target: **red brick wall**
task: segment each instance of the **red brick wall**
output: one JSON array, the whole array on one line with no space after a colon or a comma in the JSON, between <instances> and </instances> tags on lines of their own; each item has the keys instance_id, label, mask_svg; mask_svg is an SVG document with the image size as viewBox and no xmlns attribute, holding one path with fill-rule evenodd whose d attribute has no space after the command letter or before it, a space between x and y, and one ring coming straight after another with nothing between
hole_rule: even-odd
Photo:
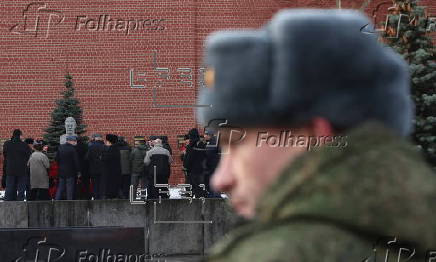
<instances>
[{"instance_id":1,"label":"red brick wall","mask_svg":"<svg viewBox=\"0 0 436 262\"><path fill-rule=\"evenodd\" d=\"M90 1L56 0L41 2L37 5L28 6L33 1L21 1L1 0L0 8L0 138L8 138L14 128L22 129L26 137L41 137L49 122L55 99L59 98L63 89L64 75L68 70L74 79L77 97L81 100L89 133L115 133L131 139L134 135L168 135L176 159L170 183L183 183L176 136L186 133L188 129L196 126L194 110L186 106L194 104L198 91L203 39L206 35L215 30L229 28L259 27L278 10L287 7L313 7L326 8L335 6L336 0L161 0L157 1L131 0L98 0ZM158 79L161 72L156 67L161 68L162 72L169 70L168 79ZM113 20L120 19L117 28L112 21L104 23L104 16ZM352 7L351 1L343 1L343 8ZM39 18L37 34L33 30ZM131 88L132 83L135 87L141 85L145 88ZM157 107L162 105L186 107ZM157 95L153 103L153 89ZM130 19L130 25L128 30L125 25ZM135 29L135 23L142 26ZM375 5L371 3L367 11ZM431 0L423 1L430 5ZM433 13L436 4L432 3ZM25 16L27 23L24 28ZM100 17L100 24L96 24Z\"/></svg>"}]
</instances>

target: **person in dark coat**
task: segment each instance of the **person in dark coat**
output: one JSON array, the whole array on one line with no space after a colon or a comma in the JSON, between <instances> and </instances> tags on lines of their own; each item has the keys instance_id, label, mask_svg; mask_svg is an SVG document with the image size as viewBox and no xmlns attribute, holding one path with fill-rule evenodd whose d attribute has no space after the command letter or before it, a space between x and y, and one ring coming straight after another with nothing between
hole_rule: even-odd
<instances>
[{"instance_id":1,"label":"person in dark coat","mask_svg":"<svg viewBox=\"0 0 436 262\"><path fill-rule=\"evenodd\" d=\"M94 144L96 140L96 138L95 140L96 135L102 136L98 134L92 134L91 137L90 141L88 143L88 147L92 146Z\"/></svg>"},{"instance_id":2,"label":"person in dark coat","mask_svg":"<svg viewBox=\"0 0 436 262\"><path fill-rule=\"evenodd\" d=\"M78 185L76 189L77 194L76 195L77 199L82 199L87 200L91 199L90 186L90 177L88 171L88 162L86 158L86 157L88 150L88 137L84 136L79 136L77 139L77 143L76 148L77 154L78 154L81 177L77 184Z\"/></svg>"},{"instance_id":3,"label":"person in dark coat","mask_svg":"<svg viewBox=\"0 0 436 262\"><path fill-rule=\"evenodd\" d=\"M94 199L102 199L105 193L105 185L103 177L103 170L102 155L105 150L105 146L103 141L103 137L99 134L93 134L93 142L89 146L89 148L86 157L89 166L88 170L93 186L93 195Z\"/></svg>"},{"instance_id":4,"label":"person in dark coat","mask_svg":"<svg viewBox=\"0 0 436 262\"><path fill-rule=\"evenodd\" d=\"M7 172L6 184L5 201L20 201L24 200L24 193L26 189L28 171L27 173L27 163L31 154L31 151L27 144L21 140L22 134L21 130L17 129L13 131L12 139L4 143L3 149L3 153L6 163L6 174Z\"/></svg>"},{"instance_id":5,"label":"person in dark coat","mask_svg":"<svg viewBox=\"0 0 436 262\"><path fill-rule=\"evenodd\" d=\"M4 157L3 164L3 172L1 184L2 188L6 188L6 181L7 177L6 168L6 160Z\"/></svg>"},{"instance_id":6,"label":"person in dark coat","mask_svg":"<svg viewBox=\"0 0 436 262\"><path fill-rule=\"evenodd\" d=\"M169 151L163 147L161 139L157 139L153 141L153 148L146 152L146 156L144 160L144 164L148 167L148 174L147 178L148 182L147 192L148 194L147 199L155 199L160 196L163 198L169 198L169 191L167 194L163 193L159 194L159 188L154 185L157 184L163 184L167 185L171 173L170 166L173 160ZM163 187L160 191L166 191Z\"/></svg>"},{"instance_id":7,"label":"person in dark coat","mask_svg":"<svg viewBox=\"0 0 436 262\"><path fill-rule=\"evenodd\" d=\"M197 198L204 197L206 196L206 188L200 185L204 184L204 162L206 158L205 147L206 145L202 142L200 140L199 132L195 127L189 131L188 135L190 142L186 147L186 152L183 161L183 165L187 173L188 183L192 185L192 191L193 195Z\"/></svg>"},{"instance_id":8,"label":"person in dark coat","mask_svg":"<svg viewBox=\"0 0 436 262\"><path fill-rule=\"evenodd\" d=\"M106 134L106 144L107 148L103 153L102 157L104 180L106 191L102 199L113 199L118 198L118 195L120 187L121 175L121 171L120 152L118 142L118 136L111 134Z\"/></svg>"},{"instance_id":9,"label":"person in dark coat","mask_svg":"<svg viewBox=\"0 0 436 262\"><path fill-rule=\"evenodd\" d=\"M121 177L120 198L124 199L128 199L131 180L131 167L130 158L131 148L127 142L126 142L124 137L119 137L119 140L118 144L120 152L121 175Z\"/></svg>"},{"instance_id":10,"label":"person in dark coat","mask_svg":"<svg viewBox=\"0 0 436 262\"><path fill-rule=\"evenodd\" d=\"M172 154L172 149L168 141L168 137L167 136L163 136L161 140L162 140L162 144L163 148L167 149L169 152L171 156Z\"/></svg>"},{"instance_id":11,"label":"person in dark coat","mask_svg":"<svg viewBox=\"0 0 436 262\"><path fill-rule=\"evenodd\" d=\"M26 200L30 200L32 193L31 194L30 176L30 170L28 167L27 169L26 183L25 198ZM34 144L35 140L32 138L27 138L23 141L27 144L31 151L31 155L34 151L35 153Z\"/></svg>"},{"instance_id":12,"label":"person in dark coat","mask_svg":"<svg viewBox=\"0 0 436 262\"><path fill-rule=\"evenodd\" d=\"M220 150L217 143L217 138L215 135L215 131L211 129L206 129L204 135L206 142L205 160L204 179L204 183L206 187L206 191L208 192L208 197L220 197L219 193L213 191L213 190L210 186L210 179L215 171L219 163L220 159Z\"/></svg>"},{"instance_id":13,"label":"person in dark coat","mask_svg":"<svg viewBox=\"0 0 436 262\"><path fill-rule=\"evenodd\" d=\"M189 135L187 134L184 135L184 140L179 149L181 153L180 156L180 158L182 161L183 162L186 151L187 144L188 146L189 144Z\"/></svg>"},{"instance_id":14,"label":"person in dark coat","mask_svg":"<svg viewBox=\"0 0 436 262\"><path fill-rule=\"evenodd\" d=\"M81 178L81 170L79 158L75 147L77 144L77 137L73 136L67 136L66 141L67 143L59 146L55 159L58 164L59 168L59 182L57 191L56 196L56 200L60 200L64 199L64 194L66 191L67 200L74 200L74 194L75 190L76 178Z\"/></svg>"}]
</instances>

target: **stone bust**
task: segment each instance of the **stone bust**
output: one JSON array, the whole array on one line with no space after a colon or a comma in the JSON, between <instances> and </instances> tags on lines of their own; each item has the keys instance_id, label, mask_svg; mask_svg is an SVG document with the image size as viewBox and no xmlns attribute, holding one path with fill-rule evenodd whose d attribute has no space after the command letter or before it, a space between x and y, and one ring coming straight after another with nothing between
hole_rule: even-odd
<instances>
[{"instance_id":1,"label":"stone bust","mask_svg":"<svg viewBox=\"0 0 436 262\"><path fill-rule=\"evenodd\" d=\"M60 143L61 145L66 143L66 137L69 136L77 136L77 133L76 135L75 130L77 126L76 120L72 117L67 117L65 121L65 127L66 133L61 136L60 139Z\"/></svg>"}]
</instances>

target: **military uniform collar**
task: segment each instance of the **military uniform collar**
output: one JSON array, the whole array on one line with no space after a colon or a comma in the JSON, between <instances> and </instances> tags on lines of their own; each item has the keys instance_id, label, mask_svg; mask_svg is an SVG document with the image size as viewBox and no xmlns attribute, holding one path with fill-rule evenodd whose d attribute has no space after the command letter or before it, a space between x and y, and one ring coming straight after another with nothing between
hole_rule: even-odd
<instances>
[{"instance_id":1,"label":"military uniform collar","mask_svg":"<svg viewBox=\"0 0 436 262\"><path fill-rule=\"evenodd\" d=\"M260 223L283 219L297 212L292 205L285 205L292 200L306 184L311 183L311 180L318 176L322 175L322 170L331 166L337 166L347 159L357 157L361 154L370 154L372 150L377 150L378 145L397 142L401 138L393 134L393 132L377 122L367 122L353 129L339 138L346 140L346 147L336 147L331 145L336 141L320 147L314 147L309 151L300 156L287 166L277 180L264 194L261 198L256 210L258 220Z\"/></svg>"}]
</instances>

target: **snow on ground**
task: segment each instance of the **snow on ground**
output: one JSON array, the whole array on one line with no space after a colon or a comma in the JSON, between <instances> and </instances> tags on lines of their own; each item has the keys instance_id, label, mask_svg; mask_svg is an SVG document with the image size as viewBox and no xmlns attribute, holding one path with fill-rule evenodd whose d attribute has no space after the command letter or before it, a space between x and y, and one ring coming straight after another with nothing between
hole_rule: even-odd
<instances>
[{"instance_id":1,"label":"snow on ground","mask_svg":"<svg viewBox=\"0 0 436 262\"><path fill-rule=\"evenodd\" d=\"M170 190L170 199L182 199L181 192L182 194L182 188L178 187L170 187L169 192ZM0 201L2 201L4 200L4 196L5 192L4 190L0 190ZM227 195L223 194L221 195L223 198L227 198Z\"/></svg>"}]
</instances>

